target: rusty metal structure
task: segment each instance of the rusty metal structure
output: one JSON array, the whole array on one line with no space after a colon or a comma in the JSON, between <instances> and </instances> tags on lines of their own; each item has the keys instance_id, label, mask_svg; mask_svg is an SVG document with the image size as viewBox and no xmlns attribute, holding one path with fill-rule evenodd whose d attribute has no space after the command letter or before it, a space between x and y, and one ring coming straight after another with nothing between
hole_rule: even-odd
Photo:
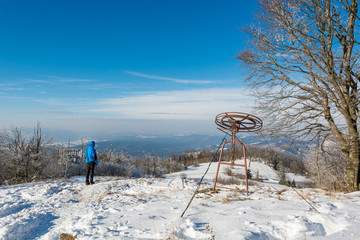
<instances>
[{"instance_id":1,"label":"rusty metal structure","mask_svg":"<svg viewBox=\"0 0 360 240\"><path fill-rule=\"evenodd\" d=\"M237 112L226 112L216 115L215 122L219 130L224 132L232 137L232 139L224 142L221 148L216 175L214 182L213 192L216 188L221 188L246 192L246 195L248 195L248 184L247 167L245 145L235 136L239 132L253 132L257 131L261 129L263 124L261 119L253 115L245 113ZM227 165L234 166L243 167L245 171L245 181L246 189L231 188L219 186L216 186L220 168L221 165ZM235 150L236 144L241 145L243 150L244 164L235 164ZM231 143L231 162L226 162L222 161L222 157L224 152L225 145Z\"/></svg>"}]
</instances>

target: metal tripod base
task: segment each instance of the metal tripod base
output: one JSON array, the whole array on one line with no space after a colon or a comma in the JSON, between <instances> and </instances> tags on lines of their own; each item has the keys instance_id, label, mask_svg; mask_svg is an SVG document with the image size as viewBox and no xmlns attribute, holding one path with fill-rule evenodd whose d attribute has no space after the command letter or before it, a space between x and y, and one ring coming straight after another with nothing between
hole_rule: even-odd
<instances>
[{"instance_id":1,"label":"metal tripod base","mask_svg":"<svg viewBox=\"0 0 360 240\"><path fill-rule=\"evenodd\" d=\"M248 195L248 184L247 169L246 154L245 149L245 145L239 141L234 139L234 136L233 139L228 141L224 142L219 156L219 160L216 174L216 178L215 176L213 191L217 190L215 189L217 188L221 188L230 190L234 190L244 192L246 192L247 197ZM235 166L244 167L245 171L245 181L246 189L231 188L227 187L216 186L218 176L220 168L220 165L226 165ZM244 157L244 164L235 164L234 161L234 155L235 143L242 145L243 149ZM221 162L222 157L224 148L226 144L231 143L232 143L232 147L233 157L231 162L230 163L226 162Z\"/></svg>"}]
</instances>

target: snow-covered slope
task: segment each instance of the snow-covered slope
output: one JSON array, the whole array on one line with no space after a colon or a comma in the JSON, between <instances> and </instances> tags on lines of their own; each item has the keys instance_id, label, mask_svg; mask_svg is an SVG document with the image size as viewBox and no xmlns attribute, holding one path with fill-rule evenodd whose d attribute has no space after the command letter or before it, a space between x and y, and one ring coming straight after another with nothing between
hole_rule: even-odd
<instances>
[{"instance_id":1,"label":"snow-covered slope","mask_svg":"<svg viewBox=\"0 0 360 240\"><path fill-rule=\"evenodd\" d=\"M95 185L85 186L83 176L70 179L18 185L0 188L0 239L12 240L33 239L58 239L61 233L77 235L77 239L210 239L279 239L360 239L360 217L358 213L360 205L360 192L348 194L330 193L316 189L304 189L298 190L319 212L314 210L293 190L277 184L277 175L268 167L259 163L253 162L250 167L253 173L257 171L266 178L264 182L250 186L249 197L240 192L223 190L215 194L205 190L197 195L182 219L181 215L197 186L197 181L203 174L209 164L204 164L179 173L172 174L160 179L145 178L131 179L108 177L97 177ZM213 163L200 189L211 188L217 164Z\"/></svg>"}]
</instances>

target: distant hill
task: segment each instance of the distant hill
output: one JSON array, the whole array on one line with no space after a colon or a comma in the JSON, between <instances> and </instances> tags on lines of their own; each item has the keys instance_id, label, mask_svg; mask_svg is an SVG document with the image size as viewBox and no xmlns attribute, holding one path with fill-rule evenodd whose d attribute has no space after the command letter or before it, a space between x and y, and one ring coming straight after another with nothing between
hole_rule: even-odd
<instances>
[{"instance_id":1,"label":"distant hill","mask_svg":"<svg viewBox=\"0 0 360 240\"><path fill-rule=\"evenodd\" d=\"M96 149L100 152L111 150L118 150L133 156L141 156L145 154L153 154L157 156L166 157L170 156L171 153L182 153L186 151L212 150L217 149L225 134L220 132L215 135L198 134L186 135L158 135L154 134L149 136L145 136L137 133L115 133L111 135L104 135L92 133L93 137L90 138L88 133L68 131L62 131L51 129L45 129L46 136L54 137L55 141L54 146L61 145L65 147L69 145L69 140L71 140L70 144L71 148L81 149L81 139L83 139L84 147L87 147L87 141L91 139L96 141ZM255 133L240 133L236 136L246 145L261 145L269 147L281 149L296 154L302 154L302 151L306 148L304 143L296 147L289 147L288 145L291 139L267 139ZM33 133L33 129L25 128L22 132L27 136L31 136ZM227 140L231 140L231 137L227 135Z\"/></svg>"},{"instance_id":2,"label":"distant hill","mask_svg":"<svg viewBox=\"0 0 360 240\"><path fill-rule=\"evenodd\" d=\"M215 149L215 147L222 140L215 136L197 135L192 135L190 136L167 136L145 137L136 137L132 136L126 137L122 137L118 139L108 140L96 141L96 148L98 152L101 152L109 150L116 150L124 152L134 156L137 156L151 153L162 157L166 157L173 153L181 153L188 150ZM74 148L78 148L81 146L79 144L78 146L74 146Z\"/></svg>"},{"instance_id":3,"label":"distant hill","mask_svg":"<svg viewBox=\"0 0 360 240\"><path fill-rule=\"evenodd\" d=\"M181 153L192 150L198 151L203 149L208 150L217 149L224 136L222 135L213 136L207 135L188 135L186 136L154 136L150 137L136 136L123 136L116 139L96 141L96 148L98 152L103 152L109 150L117 150L135 156L140 156L146 154L152 154L163 157L167 157L172 153ZM260 145L265 145L268 143L263 139L261 139L255 135L243 137L240 140L245 143L245 145L249 144ZM283 142L277 141L270 143L274 146L279 146L283 144ZM80 144L72 147L75 148L81 148ZM227 140L232 139L228 135Z\"/></svg>"}]
</instances>

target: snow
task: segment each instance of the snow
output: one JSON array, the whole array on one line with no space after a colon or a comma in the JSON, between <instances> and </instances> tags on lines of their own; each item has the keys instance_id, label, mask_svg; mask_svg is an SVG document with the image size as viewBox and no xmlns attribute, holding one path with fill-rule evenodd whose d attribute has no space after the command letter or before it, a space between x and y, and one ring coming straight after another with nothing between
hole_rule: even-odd
<instances>
[{"instance_id":1,"label":"snow","mask_svg":"<svg viewBox=\"0 0 360 240\"><path fill-rule=\"evenodd\" d=\"M360 192L346 194L342 193L331 193L317 189L296 189L316 208L317 212L309 205L292 189L277 184L278 176L272 169L258 162L252 162L250 166L252 173L259 172L265 181L251 184L249 196L239 191L220 190L217 194L206 190L212 188L217 165L213 163L201 186L201 191L197 194L188 210L181 216L209 163L193 167L178 173L170 174L163 178L143 178L133 179L110 177L96 177L94 185L85 186L83 176L67 179L0 187L0 240L42 239L59 239L60 233L68 233L81 239L356 239L360 238L358 210L360 206ZM291 175L297 181L305 181L304 177ZM225 176L221 168L220 175Z\"/></svg>"}]
</instances>

